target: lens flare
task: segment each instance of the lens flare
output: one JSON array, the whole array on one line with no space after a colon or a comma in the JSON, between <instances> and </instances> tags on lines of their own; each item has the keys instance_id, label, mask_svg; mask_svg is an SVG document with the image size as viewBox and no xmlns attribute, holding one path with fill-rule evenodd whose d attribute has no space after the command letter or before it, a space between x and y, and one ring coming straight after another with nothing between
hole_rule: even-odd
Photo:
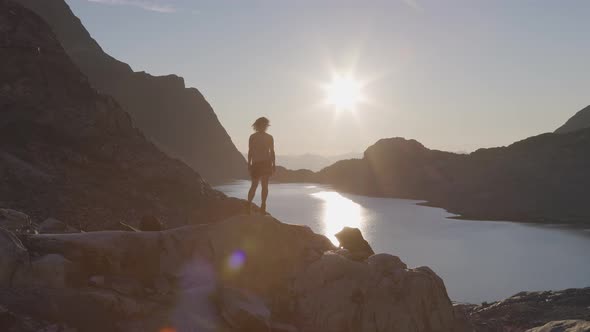
<instances>
[{"instance_id":1,"label":"lens flare","mask_svg":"<svg viewBox=\"0 0 590 332\"><path fill-rule=\"evenodd\" d=\"M227 266L230 270L235 271L237 271L241 269L244 264L246 260L246 255L244 251L240 250L236 250L228 257L227 262Z\"/></svg>"}]
</instances>

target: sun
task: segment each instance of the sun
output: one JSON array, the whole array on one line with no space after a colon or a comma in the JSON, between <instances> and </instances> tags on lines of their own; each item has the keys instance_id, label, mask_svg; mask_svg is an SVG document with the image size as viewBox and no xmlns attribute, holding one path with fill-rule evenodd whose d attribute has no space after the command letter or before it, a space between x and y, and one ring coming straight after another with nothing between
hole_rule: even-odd
<instances>
[{"instance_id":1,"label":"sun","mask_svg":"<svg viewBox=\"0 0 590 332\"><path fill-rule=\"evenodd\" d=\"M326 104L332 106L337 110L354 110L358 104L364 100L364 97L362 91L362 84L350 76L335 75L330 83L324 85L326 99L325 100Z\"/></svg>"}]
</instances>

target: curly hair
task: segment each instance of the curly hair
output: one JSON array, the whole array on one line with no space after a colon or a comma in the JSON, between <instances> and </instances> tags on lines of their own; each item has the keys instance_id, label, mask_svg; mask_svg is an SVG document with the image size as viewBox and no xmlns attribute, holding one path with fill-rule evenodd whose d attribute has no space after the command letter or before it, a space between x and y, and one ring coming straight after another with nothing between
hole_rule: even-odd
<instances>
[{"instance_id":1,"label":"curly hair","mask_svg":"<svg viewBox=\"0 0 590 332\"><path fill-rule=\"evenodd\" d=\"M264 117L260 117L252 124L252 128L256 131L258 131L258 132L266 130L266 128L270 126L270 122L268 118Z\"/></svg>"}]
</instances>

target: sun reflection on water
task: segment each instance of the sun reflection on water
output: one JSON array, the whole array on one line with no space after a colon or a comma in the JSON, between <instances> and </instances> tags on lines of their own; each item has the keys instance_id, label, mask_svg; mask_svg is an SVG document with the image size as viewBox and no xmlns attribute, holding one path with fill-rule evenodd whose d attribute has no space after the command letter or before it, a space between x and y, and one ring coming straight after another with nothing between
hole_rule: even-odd
<instances>
[{"instance_id":1,"label":"sun reflection on water","mask_svg":"<svg viewBox=\"0 0 590 332\"><path fill-rule=\"evenodd\" d=\"M340 244L334 235L344 227L351 227L358 228L362 231L364 219L363 216L363 208L357 203L343 196L339 192L324 191L311 194L314 197L321 199L323 202L323 210L322 221L324 229L324 234L336 245Z\"/></svg>"}]
</instances>

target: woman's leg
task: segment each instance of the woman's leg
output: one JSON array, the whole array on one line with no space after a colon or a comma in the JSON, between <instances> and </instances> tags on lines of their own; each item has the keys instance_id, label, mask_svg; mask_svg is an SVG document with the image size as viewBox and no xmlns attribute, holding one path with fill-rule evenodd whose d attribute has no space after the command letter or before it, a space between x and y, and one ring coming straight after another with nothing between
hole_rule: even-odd
<instances>
[{"instance_id":1,"label":"woman's leg","mask_svg":"<svg viewBox=\"0 0 590 332\"><path fill-rule=\"evenodd\" d=\"M269 178L268 176L264 176L261 178L262 190L262 194L261 192L262 200L261 208L263 211L263 213L266 213L266 203L268 195L268 188Z\"/></svg>"},{"instance_id":2,"label":"woman's leg","mask_svg":"<svg viewBox=\"0 0 590 332\"><path fill-rule=\"evenodd\" d=\"M252 212L251 211L252 202L254 198L258 185L260 179L256 177L253 177L251 180L251 186L248 193L248 213Z\"/></svg>"}]
</instances>

